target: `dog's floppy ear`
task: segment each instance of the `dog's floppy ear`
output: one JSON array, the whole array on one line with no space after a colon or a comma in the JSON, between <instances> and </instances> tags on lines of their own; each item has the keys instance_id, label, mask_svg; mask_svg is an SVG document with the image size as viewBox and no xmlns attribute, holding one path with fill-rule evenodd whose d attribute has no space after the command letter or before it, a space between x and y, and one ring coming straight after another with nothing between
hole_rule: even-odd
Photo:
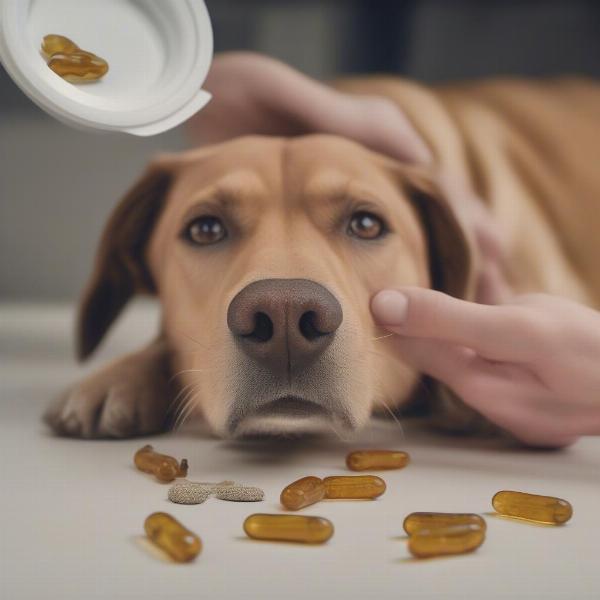
<instances>
[{"instance_id":1,"label":"dog's floppy ear","mask_svg":"<svg viewBox=\"0 0 600 600\"><path fill-rule=\"evenodd\" d=\"M461 193L459 189L449 189L449 184L421 168L402 166L400 176L401 184L420 217L428 245L429 265L432 287L453 296L470 300L474 300L476 265L477 256L471 232L460 220L456 206L457 199L452 196ZM427 384L419 388L427 390L427 394L419 394L413 408L421 414L429 414L431 425L448 433L470 434L490 432L494 429L479 413L465 404L456 394L442 382L426 377Z\"/></svg>"},{"instance_id":2,"label":"dog's floppy ear","mask_svg":"<svg viewBox=\"0 0 600 600\"><path fill-rule=\"evenodd\" d=\"M154 284L144 260L144 252L149 236L160 213L173 176L172 163L165 158L153 161L138 181L127 193L113 211L101 236L91 277L84 291L79 308L77 328L77 356L82 361L93 352L122 309L135 293L154 293Z\"/></svg>"},{"instance_id":3,"label":"dog's floppy ear","mask_svg":"<svg viewBox=\"0 0 600 600\"><path fill-rule=\"evenodd\" d=\"M404 187L421 221L428 245L430 274L433 289L439 290L456 297L471 298L473 294L474 278L474 257L472 242L465 228L461 223L441 184L425 171L415 167L404 167L402 171L402 179Z\"/></svg>"}]
</instances>

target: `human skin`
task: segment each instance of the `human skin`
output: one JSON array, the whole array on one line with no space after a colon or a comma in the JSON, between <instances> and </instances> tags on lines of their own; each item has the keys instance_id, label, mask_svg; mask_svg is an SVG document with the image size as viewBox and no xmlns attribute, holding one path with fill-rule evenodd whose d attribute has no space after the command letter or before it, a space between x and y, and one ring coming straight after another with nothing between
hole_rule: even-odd
<instances>
[{"instance_id":1,"label":"human skin","mask_svg":"<svg viewBox=\"0 0 600 600\"><path fill-rule=\"evenodd\" d=\"M188 131L196 143L212 144L248 134L275 135L298 135L318 132L342 135L361 143L374 150L406 162L429 163L433 159L430 151L409 120L391 101L378 96L356 95L344 93L308 77L281 62L262 55L246 52L231 52L215 57L204 87L215 96L208 105L188 122Z\"/></svg>"},{"instance_id":2,"label":"human skin","mask_svg":"<svg viewBox=\"0 0 600 600\"><path fill-rule=\"evenodd\" d=\"M394 340L396 351L411 366L444 382L470 406L523 442L535 446L558 447L570 445L582 435L600 435L600 371L597 366L600 355L600 313L570 300L545 294L531 294L514 297L509 302L493 306L463 301L435 291L422 288L403 288L399 290L382 290L371 301L372 313L379 324L398 335Z\"/></svg>"}]
</instances>

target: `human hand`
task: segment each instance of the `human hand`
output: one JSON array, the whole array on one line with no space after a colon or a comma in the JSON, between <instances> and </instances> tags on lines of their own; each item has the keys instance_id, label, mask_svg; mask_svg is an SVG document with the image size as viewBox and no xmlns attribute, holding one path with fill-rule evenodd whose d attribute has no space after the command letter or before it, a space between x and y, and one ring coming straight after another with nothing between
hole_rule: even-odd
<instances>
[{"instance_id":1,"label":"human hand","mask_svg":"<svg viewBox=\"0 0 600 600\"><path fill-rule=\"evenodd\" d=\"M490 306L463 301L433 290L418 288L402 288L398 290L384 290L375 295L370 304L376 322L398 335L393 342L400 356L415 368L441 381L448 386L467 404L526 444L535 446L558 447L569 445L583 435L600 435L600 313L569 300L544 294L533 294L516 297L506 304Z\"/></svg>"},{"instance_id":2,"label":"human hand","mask_svg":"<svg viewBox=\"0 0 600 600\"><path fill-rule=\"evenodd\" d=\"M322 132L340 135L356 141L374 150L402 161L417 163L429 163L432 159L431 152L408 118L392 101L381 97L344 93L309 77L281 62L266 56L249 52L230 52L215 57L204 87L213 94L213 100L188 122L188 128L195 141L202 143L215 143L243 135L253 134L287 136Z\"/></svg>"}]
</instances>

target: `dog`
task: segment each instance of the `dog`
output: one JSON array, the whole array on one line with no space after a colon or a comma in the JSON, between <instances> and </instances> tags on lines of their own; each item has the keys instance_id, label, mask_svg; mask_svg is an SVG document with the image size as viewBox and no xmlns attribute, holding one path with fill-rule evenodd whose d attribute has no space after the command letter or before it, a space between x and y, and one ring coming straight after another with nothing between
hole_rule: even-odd
<instances>
[{"instance_id":1,"label":"dog","mask_svg":"<svg viewBox=\"0 0 600 600\"><path fill-rule=\"evenodd\" d=\"M475 299L474 275L480 257L471 231L460 219L435 174L444 170L484 202L506 235L508 246L503 276L515 294L540 291L566 296L596 307L600 306L599 235L600 220L600 85L581 79L546 81L495 80L451 86L428 87L395 78L344 79L335 85L348 93L378 95L393 100L409 117L435 156L435 167L403 165L341 137L317 134L289 138L248 137L156 159L113 212L102 236L94 270L79 307L78 354L82 360L92 353L130 298L136 293L156 294L163 310L159 338L140 351L120 359L72 387L49 408L44 419L59 434L89 438L134 436L165 430L175 401L186 398L175 410L181 417L198 411L218 436L233 437L355 431L365 425L374 411L424 405L439 421L460 432L480 430L490 425L442 388L424 401L418 392L420 375L401 362L370 314L369 299L380 289L407 285L430 287L461 298Z\"/></svg>"}]
</instances>

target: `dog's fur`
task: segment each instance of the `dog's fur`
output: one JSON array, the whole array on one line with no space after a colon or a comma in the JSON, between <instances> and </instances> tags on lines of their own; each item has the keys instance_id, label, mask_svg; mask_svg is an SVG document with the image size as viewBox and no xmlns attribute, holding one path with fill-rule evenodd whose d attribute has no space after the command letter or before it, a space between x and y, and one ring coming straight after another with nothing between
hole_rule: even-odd
<instances>
[{"instance_id":1,"label":"dog's fur","mask_svg":"<svg viewBox=\"0 0 600 600\"><path fill-rule=\"evenodd\" d=\"M547 82L499 81L431 89L396 79L362 79L338 82L347 92L383 95L398 103L430 146L437 164L431 169L403 166L345 139L320 134L288 139L249 137L190 152L158 158L116 208L102 237L95 268L81 305L78 344L81 359L90 355L130 297L138 292L158 295L163 312L161 337L146 349L117 361L71 389L50 408L45 419L59 433L87 437L120 437L154 432L165 428L168 408L178 390L185 392L216 433L228 436L227 421L236 401L257 402L291 393L316 403L339 402L348 418L346 422L275 414L250 418L235 434L311 431L326 427L360 427L378 407L398 408L411 398L418 376L396 358L369 313L369 297L379 289L405 285L429 286L473 300L473 274L478 257L471 233L459 221L435 179L436 170L444 170L485 201L508 237L508 262L504 277L516 293L543 291L570 297L600 307L600 273L595 264L600 252L600 168L600 86L582 79ZM343 321L331 344L317 362L284 389L240 351L227 327L227 309L233 297L249 283L266 278L303 278L315 281L333 293L343 308ZM233 234L215 246L192 248L179 235L190 218L202 214L220 215ZM359 240L346 235L346 224L353 210L373 211L389 224L390 233L379 240ZM467 426L473 428L474 416L461 407ZM444 411L461 403L442 403ZM167 384L174 374L177 386Z\"/></svg>"}]
</instances>

